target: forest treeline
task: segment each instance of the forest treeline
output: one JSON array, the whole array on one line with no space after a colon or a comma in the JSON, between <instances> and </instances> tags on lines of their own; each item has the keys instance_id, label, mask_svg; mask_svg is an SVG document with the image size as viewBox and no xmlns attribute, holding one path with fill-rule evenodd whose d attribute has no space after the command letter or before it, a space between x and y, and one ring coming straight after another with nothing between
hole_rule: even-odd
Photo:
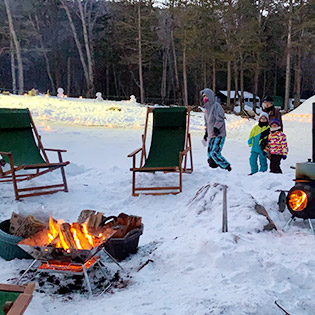
<instances>
[{"instance_id":1,"label":"forest treeline","mask_svg":"<svg viewBox=\"0 0 315 315\"><path fill-rule=\"evenodd\" d=\"M203 87L211 87L214 91L228 90L227 107L232 109L234 101L229 96L231 90L238 91L241 97L246 90L262 98L267 95L282 96L287 110L289 97L295 98L295 104L299 104L300 98L307 98L315 94L315 0L173 0L157 1L143 0L139 1L121 0L110 1L96 0L0 0L0 90L8 90L19 95L32 88L55 95L58 87L62 87L69 96L95 97L95 92L102 92L103 97L111 99L125 99L134 94L140 103L151 102L162 104L199 104L200 99L199 92Z\"/></svg>"}]
</instances>

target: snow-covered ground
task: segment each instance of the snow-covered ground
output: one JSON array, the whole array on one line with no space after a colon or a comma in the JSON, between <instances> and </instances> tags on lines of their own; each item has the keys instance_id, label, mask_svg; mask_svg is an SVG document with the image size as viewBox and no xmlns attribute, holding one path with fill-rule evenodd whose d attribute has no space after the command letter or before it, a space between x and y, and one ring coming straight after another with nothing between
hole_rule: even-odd
<instances>
[{"instance_id":1,"label":"snow-covered ground","mask_svg":"<svg viewBox=\"0 0 315 315\"><path fill-rule=\"evenodd\" d=\"M201 143L203 135L203 113L193 113L191 126L194 164L194 173L183 175L183 193L176 195L131 197L131 161L126 155L140 146L146 108L134 102L115 102L86 100L0 95L0 107L29 107L39 128L45 147L68 149L63 158L72 162L66 169L70 192L24 199L19 202L15 201L11 184L1 184L0 220L8 219L12 212L51 214L68 222L74 222L82 209L96 209L108 215L117 215L121 212L142 216L144 225L144 234L140 237L139 252L121 263L125 270L120 276L129 281L127 286L91 299L75 294L67 301L61 296L36 292L25 314L33 315L52 314L210 314L284 314L275 304L275 300L291 314L314 314L315 305L313 285L315 281L315 239L305 222L299 220L284 232L282 228L290 217L290 212L279 213L277 203L279 189L286 190L293 186L294 170L289 167L311 158L311 105L315 97L308 100L297 109L284 117L284 131L287 135L289 148L289 158L282 162L283 175L266 173L249 176L249 150L247 140L250 130L256 122L227 114L227 138L223 151L224 156L231 162L232 172L209 168L206 161L206 150ZM18 276L20 270L26 268L31 261L25 260L4 261L0 258L2 267L0 271L0 282L5 283ZM222 192L216 183L228 185L228 233L222 233ZM278 231L264 232L263 227L268 221L253 210L255 202L262 204L278 227ZM139 184L174 181L175 174L139 174ZM56 172L35 181L41 183L59 178L60 173ZM138 268L149 259L153 260L138 272ZM206 188L195 198L197 190L208 184Z\"/></svg>"}]
</instances>

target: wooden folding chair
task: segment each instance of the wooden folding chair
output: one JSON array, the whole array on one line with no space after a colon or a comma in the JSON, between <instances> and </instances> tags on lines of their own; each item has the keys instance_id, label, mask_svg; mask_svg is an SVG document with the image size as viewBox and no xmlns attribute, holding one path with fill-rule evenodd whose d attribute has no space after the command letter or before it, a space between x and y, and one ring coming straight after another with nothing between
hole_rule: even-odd
<instances>
[{"instance_id":1,"label":"wooden folding chair","mask_svg":"<svg viewBox=\"0 0 315 315\"><path fill-rule=\"evenodd\" d=\"M63 162L61 153L67 151L56 149L48 149L43 147L40 136L38 133L30 112L28 109L16 109L0 108L0 154L7 164L8 162L11 168L6 171L0 165L0 182L12 182L13 184L16 200L27 197L54 193L60 191L68 192L64 167L70 162ZM24 188L18 188L18 182L32 179L50 172L60 168L63 183L59 184ZM59 162L55 163L50 163L46 151L54 151L58 153Z\"/></svg>"},{"instance_id":2,"label":"wooden folding chair","mask_svg":"<svg viewBox=\"0 0 315 315\"><path fill-rule=\"evenodd\" d=\"M132 196L138 196L140 191L146 194L158 195L167 194L176 194L182 192L182 173L191 173L193 168L191 142L191 138L189 133L190 107L154 108L147 107L147 112L144 133L142 136L142 147L127 155L133 158L132 170ZM136 187L136 172L157 172L175 172L179 174L179 186L145 187ZM148 156L146 153L146 141L148 126L149 114L153 113L153 124L150 150ZM136 154L141 152L140 166L136 168ZM187 168L187 161L189 157L191 167Z\"/></svg>"},{"instance_id":3,"label":"wooden folding chair","mask_svg":"<svg viewBox=\"0 0 315 315\"><path fill-rule=\"evenodd\" d=\"M32 299L32 295L35 288L35 283L30 283L25 285L0 284L0 306L1 304L0 314L13 315L22 315L25 311Z\"/></svg>"}]
</instances>

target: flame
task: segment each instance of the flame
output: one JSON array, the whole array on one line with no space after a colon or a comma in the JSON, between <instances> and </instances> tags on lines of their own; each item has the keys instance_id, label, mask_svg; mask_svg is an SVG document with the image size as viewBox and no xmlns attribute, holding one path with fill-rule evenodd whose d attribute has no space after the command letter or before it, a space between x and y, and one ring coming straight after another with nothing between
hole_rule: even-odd
<instances>
[{"instance_id":1,"label":"flame","mask_svg":"<svg viewBox=\"0 0 315 315\"><path fill-rule=\"evenodd\" d=\"M84 235L88 240L91 245L94 246L93 240L92 236L88 233L87 225L84 223L83 222L82 227Z\"/></svg>"},{"instance_id":2,"label":"flame","mask_svg":"<svg viewBox=\"0 0 315 315\"><path fill-rule=\"evenodd\" d=\"M289 201L288 202L290 207L295 211L301 211L305 209L307 205L307 195L304 191L300 190L294 190L290 195L289 197Z\"/></svg>"},{"instance_id":3,"label":"flame","mask_svg":"<svg viewBox=\"0 0 315 315\"><path fill-rule=\"evenodd\" d=\"M76 244L77 249L83 249L80 243L80 241L77 235L77 231L76 229L72 227L71 230L71 232L73 236L74 240Z\"/></svg>"},{"instance_id":4,"label":"flame","mask_svg":"<svg viewBox=\"0 0 315 315\"><path fill-rule=\"evenodd\" d=\"M74 243L76 249L90 249L94 247L94 239L104 240L103 234L99 232L99 236L94 236L89 233L87 225L85 224L79 225L81 224L75 223L71 224L70 229L70 234L73 239L73 243L69 244L69 235L65 237L63 229L61 229L61 225L65 222L62 220L55 221L51 216L49 219L49 230L47 233L47 244L51 244L55 239L54 246L57 248L62 248L70 253L70 247L73 247Z\"/></svg>"}]
</instances>

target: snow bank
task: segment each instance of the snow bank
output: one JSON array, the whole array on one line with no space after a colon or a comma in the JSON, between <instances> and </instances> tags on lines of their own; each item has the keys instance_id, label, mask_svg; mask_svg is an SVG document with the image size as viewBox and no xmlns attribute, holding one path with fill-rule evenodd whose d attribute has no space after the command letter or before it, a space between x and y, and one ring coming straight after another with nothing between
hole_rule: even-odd
<instances>
[{"instance_id":1,"label":"snow bank","mask_svg":"<svg viewBox=\"0 0 315 315\"><path fill-rule=\"evenodd\" d=\"M299 106L294 110L289 113L289 115L290 117L290 114L299 115L312 115L312 105L315 101L315 95L305 101Z\"/></svg>"}]
</instances>

